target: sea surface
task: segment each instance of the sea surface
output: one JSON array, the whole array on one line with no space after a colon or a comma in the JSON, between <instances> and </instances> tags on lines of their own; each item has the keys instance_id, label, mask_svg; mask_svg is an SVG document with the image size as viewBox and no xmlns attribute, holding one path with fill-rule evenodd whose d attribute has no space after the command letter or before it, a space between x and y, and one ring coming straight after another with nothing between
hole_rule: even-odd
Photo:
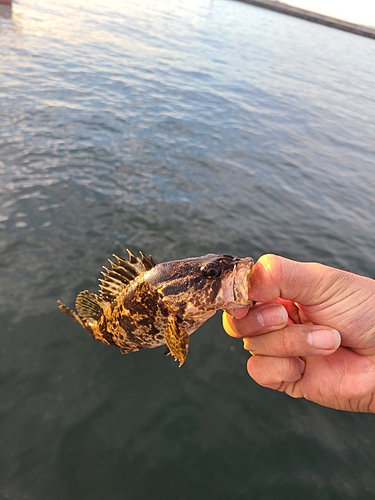
<instances>
[{"instance_id":1,"label":"sea surface","mask_svg":"<svg viewBox=\"0 0 375 500\"><path fill-rule=\"evenodd\" d=\"M304 261L317 261L375 278L375 41L231 0L90 0L14 0L13 5L0 7L0 498L15 500L243 500L334 500L375 498L375 416L338 412L256 386L246 373L247 354L241 342L224 334L219 313L192 336L188 359L181 370L162 348L122 356L118 350L95 341L56 306L58 297L72 307L76 294L83 289L97 290L101 268L112 254L126 255L125 248L152 254L157 262L215 252L257 257L269 252Z\"/></svg>"}]
</instances>

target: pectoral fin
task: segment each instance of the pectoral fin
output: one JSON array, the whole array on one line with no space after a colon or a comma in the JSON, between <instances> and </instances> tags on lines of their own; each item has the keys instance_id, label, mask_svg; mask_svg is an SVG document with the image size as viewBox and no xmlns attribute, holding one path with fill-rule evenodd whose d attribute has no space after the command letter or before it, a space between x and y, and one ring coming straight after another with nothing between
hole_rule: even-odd
<instances>
[{"instance_id":1,"label":"pectoral fin","mask_svg":"<svg viewBox=\"0 0 375 500\"><path fill-rule=\"evenodd\" d=\"M187 356L189 343L189 337L186 331L178 325L175 319L171 318L167 326L165 333L165 339L167 347L175 360L179 362L179 367L182 366Z\"/></svg>"}]
</instances>

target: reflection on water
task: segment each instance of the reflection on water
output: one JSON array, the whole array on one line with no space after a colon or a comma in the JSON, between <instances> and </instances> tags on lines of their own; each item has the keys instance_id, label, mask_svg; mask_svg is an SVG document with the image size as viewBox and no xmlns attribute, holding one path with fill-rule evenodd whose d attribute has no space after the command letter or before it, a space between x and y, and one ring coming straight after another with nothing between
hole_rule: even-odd
<instances>
[{"instance_id":1,"label":"reflection on water","mask_svg":"<svg viewBox=\"0 0 375 500\"><path fill-rule=\"evenodd\" d=\"M375 277L374 192L375 55L373 41L236 2L151 0L107 3L76 1L43 2L22 0L1 8L0 35L3 85L0 91L0 281L1 355L0 366L2 435L1 444L0 493L6 498L102 499L181 498L253 498L362 498L375 492L375 483L367 465L374 462L373 431L367 416L340 414L258 388L245 375L246 354L241 345L223 334L218 315L192 337L188 361L180 371L159 349L126 356L98 343L56 309L57 297L71 305L78 290L97 290L100 268L113 253L123 256L126 247L152 254L157 262L218 251L256 258L267 251L298 259L320 261Z\"/></svg>"},{"instance_id":2,"label":"reflection on water","mask_svg":"<svg viewBox=\"0 0 375 500\"><path fill-rule=\"evenodd\" d=\"M12 17L12 4L1 4L0 2L0 18L7 19L11 19Z\"/></svg>"}]
</instances>

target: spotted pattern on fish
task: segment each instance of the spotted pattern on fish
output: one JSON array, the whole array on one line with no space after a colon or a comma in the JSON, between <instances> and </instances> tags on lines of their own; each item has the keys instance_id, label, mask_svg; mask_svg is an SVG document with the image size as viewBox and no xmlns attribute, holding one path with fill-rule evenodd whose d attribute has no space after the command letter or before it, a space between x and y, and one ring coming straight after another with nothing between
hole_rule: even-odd
<instances>
[{"instance_id":1,"label":"spotted pattern on fish","mask_svg":"<svg viewBox=\"0 0 375 500\"><path fill-rule=\"evenodd\" d=\"M219 309L231 309L254 305L248 297L248 290L253 261L250 257L241 259L235 256L210 254L203 256L167 262L156 265L151 257L140 252L141 259L128 250L129 260L114 256L117 262L109 260L111 268L104 267L99 296L86 290L78 294L76 301L76 313L59 300L60 309L72 317L95 338L106 344L118 346L123 354L147 348L152 348L167 344L167 353L171 353L181 366L184 362L187 354L190 335Z\"/></svg>"}]
</instances>

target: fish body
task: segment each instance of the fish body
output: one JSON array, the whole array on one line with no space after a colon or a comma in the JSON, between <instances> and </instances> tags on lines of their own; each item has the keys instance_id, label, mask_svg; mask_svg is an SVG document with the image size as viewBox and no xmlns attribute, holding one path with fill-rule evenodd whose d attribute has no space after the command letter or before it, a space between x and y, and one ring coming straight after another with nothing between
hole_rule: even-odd
<instances>
[{"instance_id":1,"label":"fish body","mask_svg":"<svg viewBox=\"0 0 375 500\"><path fill-rule=\"evenodd\" d=\"M104 267L99 296L86 290L79 293L76 300L76 312L67 307L64 303L58 301L60 309L71 316L95 338L107 344L118 346L123 354L160 346L166 344L167 348L165 354L172 354L181 367L187 357L189 341L189 335L196 330L219 309L231 310L236 308L250 306L254 304L248 297L248 290L253 261L250 257L241 258L231 255L218 255L214 254L155 264L152 258L140 252L141 259L128 250L129 260L114 255L116 261L109 260L111 268Z\"/></svg>"}]
</instances>

